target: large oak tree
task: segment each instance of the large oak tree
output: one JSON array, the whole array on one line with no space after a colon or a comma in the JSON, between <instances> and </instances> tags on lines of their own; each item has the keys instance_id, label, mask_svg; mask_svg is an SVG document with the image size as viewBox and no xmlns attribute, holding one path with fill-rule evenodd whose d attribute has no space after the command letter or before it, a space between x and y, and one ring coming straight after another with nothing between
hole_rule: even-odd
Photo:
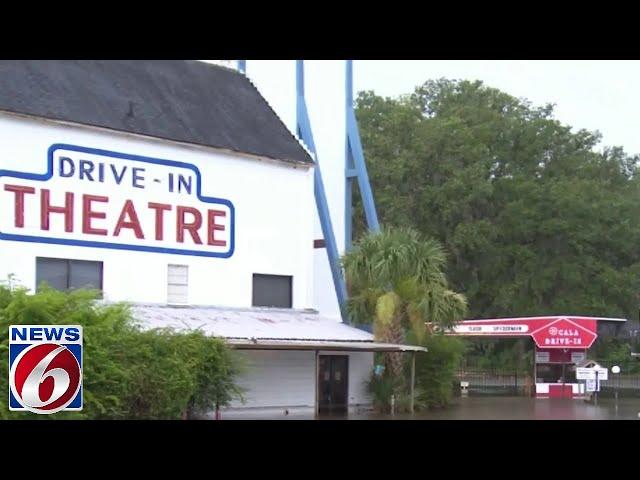
<instances>
[{"instance_id":1,"label":"large oak tree","mask_svg":"<svg viewBox=\"0 0 640 480\"><path fill-rule=\"evenodd\" d=\"M598 148L600 137L597 132L575 131L553 118L553 106L538 107L478 82L439 80L426 82L412 94L399 98L382 98L369 91L358 95L357 113L372 186L381 221L386 226L408 226L442 242L448 254L447 275L453 290L465 293L472 318L566 313L636 318L640 286L640 180L638 176L638 156L627 155L622 148ZM356 199L356 237L364 232L361 208Z\"/></svg>"}]
</instances>

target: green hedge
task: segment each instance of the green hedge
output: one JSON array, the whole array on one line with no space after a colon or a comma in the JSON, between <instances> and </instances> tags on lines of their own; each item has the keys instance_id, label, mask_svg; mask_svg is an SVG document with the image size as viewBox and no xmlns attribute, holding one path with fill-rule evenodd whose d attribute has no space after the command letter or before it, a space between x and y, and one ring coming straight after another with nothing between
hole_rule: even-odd
<instances>
[{"instance_id":1,"label":"green hedge","mask_svg":"<svg viewBox=\"0 0 640 480\"><path fill-rule=\"evenodd\" d=\"M218 406L226 406L234 399L242 399L242 391L236 384L237 377L242 370L241 359L220 339L205 336L201 331L177 333L169 329L143 331L133 319L127 306L123 304L101 304L95 301L96 292L78 290L68 293L47 289L32 295L23 289L11 289L0 285L0 392L0 418L7 419L33 418L56 419L177 419L195 416ZM8 326L14 324L82 324L84 337L83 370L84 408L81 412L62 412L52 415L40 415L8 411Z\"/></svg>"},{"instance_id":2,"label":"green hedge","mask_svg":"<svg viewBox=\"0 0 640 480\"><path fill-rule=\"evenodd\" d=\"M428 349L427 353L416 354L416 378L417 394L416 399L418 403L429 408L447 407L453 396L456 371L460 364L464 351L464 345L461 339L439 335L429 335L423 344Z\"/></svg>"},{"instance_id":3,"label":"green hedge","mask_svg":"<svg viewBox=\"0 0 640 480\"><path fill-rule=\"evenodd\" d=\"M416 373L414 399L414 409L418 411L426 409L447 407L452 399L456 380L455 376L464 352L464 345L460 339L438 335L428 335L421 344L428 349L428 353L416 353ZM393 378L386 370L380 377L372 374L367 384L368 390L372 396L373 406L377 411L386 413L390 411L391 397L395 388L401 385L404 392L396 398L395 411L399 413L409 411L410 407L409 383L411 363L411 354L405 354L404 368L404 379ZM383 364L383 354L376 354L376 364ZM415 344L420 343L409 334L408 343Z\"/></svg>"}]
</instances>

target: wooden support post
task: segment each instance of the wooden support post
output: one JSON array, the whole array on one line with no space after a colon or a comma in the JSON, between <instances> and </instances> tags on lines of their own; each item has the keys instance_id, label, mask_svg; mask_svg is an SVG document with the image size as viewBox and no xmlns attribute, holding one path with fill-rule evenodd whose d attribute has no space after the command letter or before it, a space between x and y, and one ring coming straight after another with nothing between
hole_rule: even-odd
<instances>
[{"instance_id":1,"label":"wooden support post","mask_svg":"<svg viewBox=\"0 0 640 480\"><path fill-rule=\"evenodd\" d=\"M316 349L315 354L315 397L314 416L317 418L319 414L319 369L318 352Z\"/></svg>"},{"instance_id":2,"label":"wooden support post","mask_svg":"<svg viewBox=\"0 0 640 480\"><path fill-rule=\"evenodd\" d=\"M416 352L413 352L412 355L411 379L410 403L410 410L413 415L414 412L414 398L415 376L415 364Z\"/></svg>"}]
</instances>

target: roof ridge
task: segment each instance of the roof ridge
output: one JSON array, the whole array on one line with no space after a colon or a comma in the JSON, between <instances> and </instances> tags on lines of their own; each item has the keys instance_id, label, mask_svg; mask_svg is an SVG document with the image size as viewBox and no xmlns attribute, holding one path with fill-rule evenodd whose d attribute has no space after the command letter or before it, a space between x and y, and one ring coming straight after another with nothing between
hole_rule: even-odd
<instances>
[{"instance_id":1,"label":"roof ridge","mask_svg":"<svg viewBox=\"0 0 640 480\"><path fill-rule=\"evenodd\" d=\"M241 75L242 73L238 71L238 69L234 67L228 66L222 64L216 63L212 63L217 61L213 60L185 60L183 61L191 63L194 62L199 62L212 67L222 68L223 69L234 72ZM232 62L232 59L227 61ZM221 60L219 61L223 61L225 60Z\"/></svg>"},{"instance_id":2,"label":"roof ridge","mask_svg":"<svg viewBox=\"0 0 640 480\"><path fill-rule=\"evenodd\" d=\"M242 73L237 70L237 73L245 77L253 88L257 91L260 96L262 97L269 108L278 119L285 128L290 135L295 139L302 148L310 157L313 163L316 164L317 160L315 155L298 135L290 130L280 116L275 110L271 104L264 95L260 92L260 90L250 77L246 73Z\"/></svg>"},{"instance_id":3,"label":"roof ridge","mask_svg":"<svg viewBox=\"0 0 640 480\"><path fill-rule=\"evenodd\" d=\"M287 126L252 81L236 69L218 64L196 60L46 60L0 60L0 110L43 119L96 127L168 141L211 147L302 166L314 165L315 158L308 149Z\"/></svg>"}]
</instances>

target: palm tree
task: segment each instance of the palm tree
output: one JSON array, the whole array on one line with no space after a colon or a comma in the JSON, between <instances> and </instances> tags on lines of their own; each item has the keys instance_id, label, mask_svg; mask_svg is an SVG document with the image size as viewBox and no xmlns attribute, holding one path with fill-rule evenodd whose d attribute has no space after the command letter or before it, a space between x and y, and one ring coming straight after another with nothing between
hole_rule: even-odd
<instances>
[{"instance_id":1,"label":"palm tree","mask_svg":"<svg viewBox=\"0 0 640 480\"><path fill-rule=\"evenodd\" d=\"M449 289L443 269L446 261L445 252L436 240L423 238L416 231L409 229L389 229L379 233L368 233L342 258L350 298L347 307L350 318L357 324L372 324L375 340L390 343L404 343L409 331L418 343L422 343L426 334L425 321L447 328L462 319L466 312L467 303L464 296ZM402 377L403 358L401 353L393 353L386 356L386 367L393 377L400 381Z\"/></svg>"}]
</instances>

